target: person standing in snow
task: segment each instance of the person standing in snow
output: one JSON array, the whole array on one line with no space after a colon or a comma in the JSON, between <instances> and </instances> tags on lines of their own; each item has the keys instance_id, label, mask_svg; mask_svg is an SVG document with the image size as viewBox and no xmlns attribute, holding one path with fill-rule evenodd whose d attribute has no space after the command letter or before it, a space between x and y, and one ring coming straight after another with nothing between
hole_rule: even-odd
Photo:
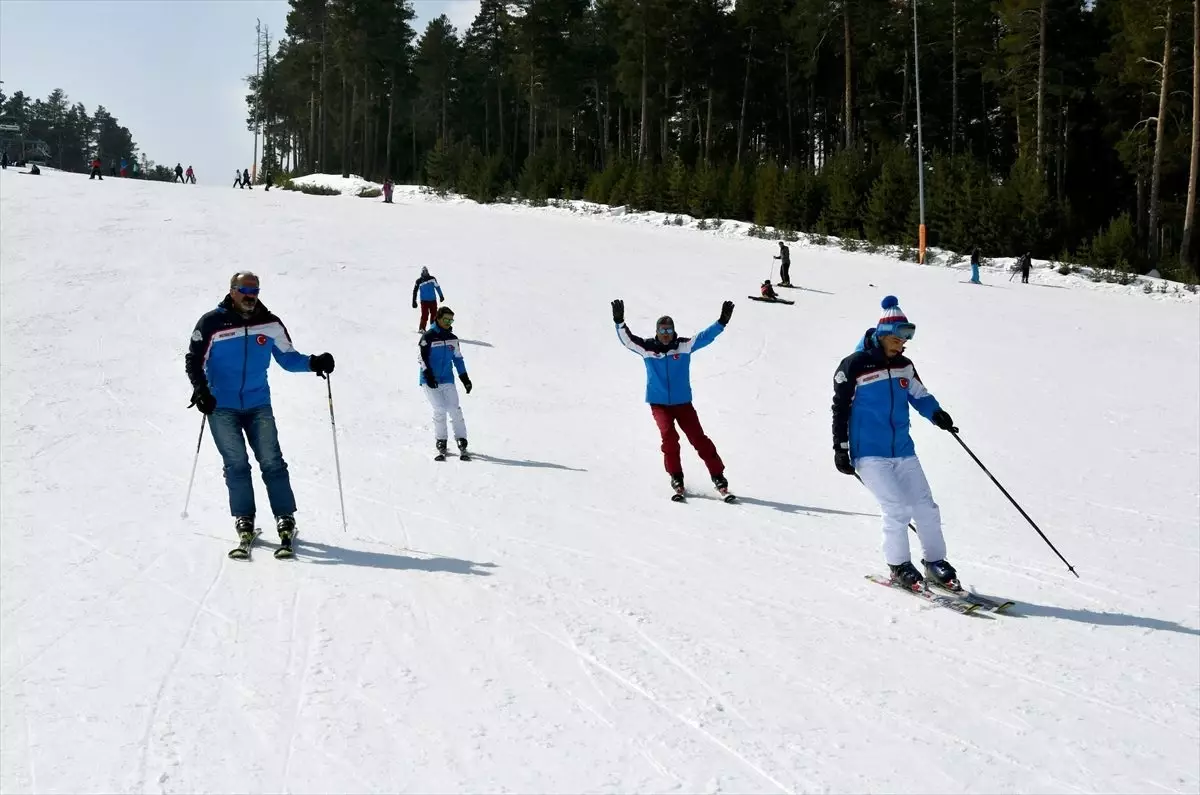
<instances>
[{"instance_id":1,"label":"person standing in snow","mask_svg":"<svg viewBox=\"0 0 1200 795\"><path fill-rule=\"evenodd\" d=\"M127 158L121 158L120 163L120 177L124 178L127 177Z\"/></svg>"},{"instance_id":2,"label":"person standing in snow","mask_svg":"<svg viewBox=\"0 0 1200 795\"><path fill-rule=\"evenodd\" d=\"M184 178L184 172L181 164L177 162L177 164L174 170L174 177L173 182L178 181L182 184L186 184L186 180Z\"/></svg>"},{"instance_id":3,"label":"person standing in snow","mask_svg":"<svg viewBox=\"0 0 1200 795\"><path fill-rule=\"evenodd\" d=\"M89 177L89 180L98 178L101 181L103 181L101 160L97 157L91 161L91 173Z\"/></svg>"},{"instance_id":4,"label":"person standing in snow","mask_svg":"<svg viewBox=\"0 0 1200 795\"><path fill-rule=\"evenodd\" d=\"M972 275L970 281L972 284L981 284L979 275L980 259L980 252L978 246L973 249L970 262Z\"/></svg>"},{"instance_id":5,"label":"person standing in snow","mask_svg":"<svg viewBox=\"0 0 1200 795\"><path fill-rule=\"evenodd\" d=\"M192 184L196 184L196 181L193 168L190 164L186 169L185 176L185 184L190 182Z\"/></svg>"},{"instance_id":6,"label":"person standing in snow","mask_svg":"<svg viewBox=\"0 0 1200 795\"><path fill-rule=\"evenodd\" d=\"M392 203L394 186L391 179L387 178L383 184L382 189L384 197L384 203Z\"/></svg>"},{"instance_id":7,"label":"person standing in snow","mask_svg":"<svg viewBox=\"0 0 1200 795\"><path fill-rule=\"evenodd\" d=\"M243 186L242 181L242 175L240 170L235 169L235 179L232 187L238 187L240 190Z\"/></svg>"},{"instance_id":8,"label":"person standing in snow","mask_svg":"<svg viewBox=\"0 0 1200 795\"><path fill-rule=\"evenodd\" d=\"M245 187L252 190L253 187L250 175L248 169L243 169L242 176L242 180Z\"/></svg>"},{"instance_id":9,"label":"person standing in snow","mask_svg":"<svg viewBox=\"0 0 1200 795\"><path fill-rule=\"evenodd\" d=\"M940 514L910 436L909 404L940 429L957 432L952 419L923 385L912 362L904 356L905 344L915 336L915 327L901 311L896 296L887 296L882 301L883 314L877 326L867 330L856 351L840 363L834 376L833 437L836 469L845 475L857 475L879 502L883 515L883 552L893 580L915 590L920 588L924 578L911 562L907 524L914 519L922 548L925 574L937 584L954 588L957 584L957 572L946 559L946 547L942 532Z\"/></svg>"},{"instance_id":10,"label":"person standing in snow","mask_svg":"<svg viewBox=\"0 0 1200 795\"><path fill-rule=\"evenodd\" d=\"M266 373L271 359L290 372L313 372L322 377L334 370L334 358L329 352L310 356L297 352L282 321L259 301L260 281L256 275L245 270L231 277L229 292L216 308L202 316L195 326L185 358L185 369L193 388L192 405L208 418L211 435L223 461L230 508L241 543L253 540L256 508L246 441L254 452L274 515L281 545L289 548L294 535L296 503L279 443Z\"/></svg>"},{"instance_id":11,"label":"person standing in snow","mask_svg":"<svg viewBox=\"0 0 1200 795\"><path fill-rule=\"evenodd\" d=\"M625 347L643 357L647 378L645 401L651 406L651 411L660 432L664 465L677 494L684 493L684 477L680 455L680 438L675 426L677 422L705 464L716 488L722 491L729 487L724 472L725 467L711 439L705 434L692 402L690 382L690 355L711 343L723 332L731 317L734 306L733 301L724 301L718 321L691 338L677 336L672 317L661 316L656 323L656 337L643 339L633 335L625 324L623 299L611 301L613 319L618 338Z\"/></svg>"},{"instance_id":12,"label":"person standing in snow","mask_svg":"<svg viewBox=\"0 0 1200 795\"><path fill-rule=\"evenodd\" d=\"M780 269L780 285L783 286L791 287L790 276L790 250L784 241L780 240L778 244L781 252L772 259L781 260Z\"/></svg>"},{"instance_id":13,"label":"person standing in snow","mask_svg":"<svg viewBox=\"0 0 1200 795\"><path fill-rule=\"evenodd\" d=\"M1021 258L1019 262L1020 271L1022 276L1022 283L1028 283L1030 271L1032 265L1031 252L1026 252Z\"/></svg>"},{"instance_id":14,"label":"person standing in snow","mask_svg":"<svg viewBox=\"0 0 1200 795\"><path fill-rule=\"evenodd\" d=\"M448 307L444 306L437 310L433 324L422 336L419 345L420 383L432 407L437 460L443 460L447 450L447 413L450 417L460 455L464 459L468 458L465 422L454 378L456 369L467 394L471 394L472 386L461 352L460 342L452 330L455 313Z\"/></svg>"},{"instance_id":15,"label":"person standing in snow","mask_svg":"<svg viewBox=\"0 0 1200 795\"><path fill-rule=\"evenodd\" d=\"M430 275L427 267L422 267L420 275L414 285L412 296L412 308L416 309L419 296L421 312L418 331L423 333L427 327L427 320L432 323L438 311L438 300L445 301L444 296L436 278Z\"/></svg>"}]
</instances>

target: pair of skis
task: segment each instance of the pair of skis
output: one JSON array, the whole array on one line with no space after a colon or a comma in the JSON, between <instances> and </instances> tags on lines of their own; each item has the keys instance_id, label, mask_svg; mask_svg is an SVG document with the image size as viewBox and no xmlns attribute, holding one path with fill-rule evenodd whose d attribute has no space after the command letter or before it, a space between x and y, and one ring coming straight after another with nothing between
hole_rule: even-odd
<instances>
[{"instance_id":1,"label":"pair of skis","mask_svg":"<svg viewBox=\"0 0 1200 795\"><path fill-rule=\"evenodd\" d=\"M969 591L956 582L957 588L950 588L925 580L916 588L911 588L898 581L880 575L868 574L866 579L879 584L909 593L930 603L963 615L979 615L987 613L1002 613L1016 603L1010 600L999 600Z\"/></svg>"},{"instance_id":2,"label":"pair of skis","mask_svg":"<svg viewBox=\"0 0 1200 795\"><path fill-rule=\"evenodd\" d=\"M671 498L672 501L681 503L686 502L687 493L685 487L681 487L675 488ZM727 488L718 488L717 491L725 503L734 503L737 499L736 495L729 492Z\"/></svg>"},{"instance_id":3,"label":"pair of skis","mask_svg":"<svg viewBox=\"0 0 1200 795\"><path fill-rule=\"evenodd\" d=\"M228 551L228 557L235 560L250 561L252 548L262 533L261 528L255 528L253 536L247 540L239 542L238 546ZM274 552L274 558L282 560L295 558L295 554L292 546L293 539L280 545Z\"/></svg>"},{"instance_id":4,"label":"pair of skis","mask_svg":"<svg viewBox=\"0 0 1200 795\"><path fill-rule=\"evenodd\" d=\"M748 296L749 299L768 303L775 303L792 305L796 302L780 298L771 299L760 296Z\"/></svg>"}]
</instances>

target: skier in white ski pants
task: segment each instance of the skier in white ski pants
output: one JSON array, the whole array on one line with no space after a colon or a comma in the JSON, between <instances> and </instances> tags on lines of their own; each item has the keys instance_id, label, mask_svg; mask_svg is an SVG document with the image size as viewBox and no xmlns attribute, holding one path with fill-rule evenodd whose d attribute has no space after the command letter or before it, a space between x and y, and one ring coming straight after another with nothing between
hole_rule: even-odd
<instances>
[{"instance_id":1,"label":"skier in white ski pants","mask_svg":"<svg viewBox=\"0 0 1200 795\"><path fill-rule=\"evenodd\" d=\"M465 454L467 447L466 428L454 378L456 370L468 395L473 388L460 349L460 341L451 330L455 315L449 307L443 306L437 310L435 318L429 329L422 335L419 345L420 384L433 410L433 418L436 446L440 454L445 454L447 443L447 415L450 416L459 451Z\"/></svg>"},{"instance_id":2,"label":"skier in white ski pants","mask_svg":"<svg viewBox=\"0 0 1200 795\"><path fill-rule=\"evenodd\" d=\"M467 435L465 422L456 385L453 381L446 383L439 383L437 387L431 388L427 386L423 391L432 407L433 422L435 438L444 442L448 439L447 414L450 419L456 439L465 439Z\"/></svg>"},{"instance_id":3,"label":"skier in white ski pants","mask_svg":"<svg viewBox=\"0 0 1200 795\"><path fill-rule=\"evenodd\" d=\"M923 385L912 362L903 355L906 343L915 336L915 325L908 321L894 296L887 296L882 303L884 312L877 327L867 330L857 350L841 362L834 377L833 430L836 468L845 475L857 475L878 501L883 514L883 551L893 579L911 588L919 585L923 578L911 561L907 523L914 518L922 549L926 575L944 586L957 583L957 573L945 558L946 546L942 533L940 514L909 434L909 405L941 429L956 432L953 421Z\"/></svg>"}]
</instances>

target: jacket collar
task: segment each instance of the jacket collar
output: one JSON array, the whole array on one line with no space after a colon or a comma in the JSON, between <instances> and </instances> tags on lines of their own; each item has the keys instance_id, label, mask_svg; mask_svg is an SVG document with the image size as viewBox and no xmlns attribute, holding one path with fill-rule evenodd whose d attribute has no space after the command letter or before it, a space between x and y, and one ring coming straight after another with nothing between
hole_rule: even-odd
<instances>
[{"instance_id":1,"label":"jacket collar","mask_svg":"<svg viewBox=\"0 0 1200 795\"><path fill-rule=\"evenodd\" d=\"M264 319L270 313L261 301L257 302L254 310L248 318L246 317L235 307L231 296L226 294L222 301L218 304L218 307L230 313L247 322L247 323Z\"/></svg>"}]
</instances>

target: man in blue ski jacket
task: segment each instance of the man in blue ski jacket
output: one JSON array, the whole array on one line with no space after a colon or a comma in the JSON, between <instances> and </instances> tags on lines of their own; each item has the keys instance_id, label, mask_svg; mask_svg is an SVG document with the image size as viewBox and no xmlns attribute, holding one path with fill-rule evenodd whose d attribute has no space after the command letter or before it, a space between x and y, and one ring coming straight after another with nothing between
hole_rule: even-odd
<instances>
[{"instance_id":1,"label":"man in blue ski jacket","mask_svg":"<svg viewBox=\"0 0 1200 795\"><path fill-rule=\"evenodd\" d=\"M473 389L461 351L460 341L451 329L454 321L454 313L448 306L439 309L430 329L423 334L419 346L420 383L433 410L433 418L438 461L443 459L447 449L447 413L451 419L461 458L468 458L465 423L454 379L454 371L458 374L468 395Z\"/></svg>"},{"instance_id":2,"label":"man in blue ski jacket","mask_svg":"<svg viewBox=\"0 0 1200 795\"><path fill-rule=\"evenodd\" d=\"M632 334L624 322L624 303L619 298L611 303L618 338L625 347L643 358L647 375L646 397L659 430L665 469L671 478L671 484L677 495L684 494L684 479L681 461L680 436L675 426L677 422L703 461L717 489L724 492L728 487L723 463L712 441L705 433L692 403L690 380L690 356L707 345L722 333L730 320L734 305L732 301L724 301L718 321L691 338L677 336L672 318L664 315L656 322L656 335L649 339L643 339Z\"/></svg>"},{"instance_id":3,"label":"man in blue ski jacket","mask_svg":"<svg viewBox=\"0 0 1200 795\"><path fill-rule=\"evenodd\" d=\"M934 501L910 434L909 406L943 430L957 432L952 419L923 385L912 362L904 356L905 344L915 336L915 325L909 322L894 296L886 296L882 302L883 314L876 328L868 329L855 352L840 362L834 377L834 395L832 407L835 466L842 474L857 475L879 502L883 513L884 553L893 580L915 589L921 586L922 576L911 561L907 525L914 518L924 555L925 574L938 584L954 588L957 584L957 572L945 558L946 547L941 528L940 509Z\"/></svg>"},{"instance_id":4,"label":"man in blue ski jacket","mask_svg":"<svg viewBox=\"0 0 1200 795\"><path fill-rule=\"evenodd\" d=\"M231 277L229 293L215 309L202 316L194 328L184 364L193 388L191 404L207 417L212 437L223 461L231 513L241 542L251 541L254 533L255 499L246 444L247 440L259 464L282 545L289 547L295 531L295 501L287 468L281 452L267 378L267 370L271 359L290 372L313 372L322 377L334 370L334 358L328 353L311 356L297 352L283 323L259 301L260 283L256 275L245 270Z\"/></svg>"},{"instance_id":5,"label":"man in blue ski jacket","mask_svg":"<svg viewBox=\"0 0 1200 795\"><path fill-rule=\"evenodd\" d=\"M438 309L438 300L445 301L442 291L435 277L431 276L426 266L421 268L421 274L415 282L412 295L412 307L416 309L419 296L421 305L421 313L418 331L424 332L427 327L427 322L431 322L435 319Z\"/></svg>"}]
</instances>

